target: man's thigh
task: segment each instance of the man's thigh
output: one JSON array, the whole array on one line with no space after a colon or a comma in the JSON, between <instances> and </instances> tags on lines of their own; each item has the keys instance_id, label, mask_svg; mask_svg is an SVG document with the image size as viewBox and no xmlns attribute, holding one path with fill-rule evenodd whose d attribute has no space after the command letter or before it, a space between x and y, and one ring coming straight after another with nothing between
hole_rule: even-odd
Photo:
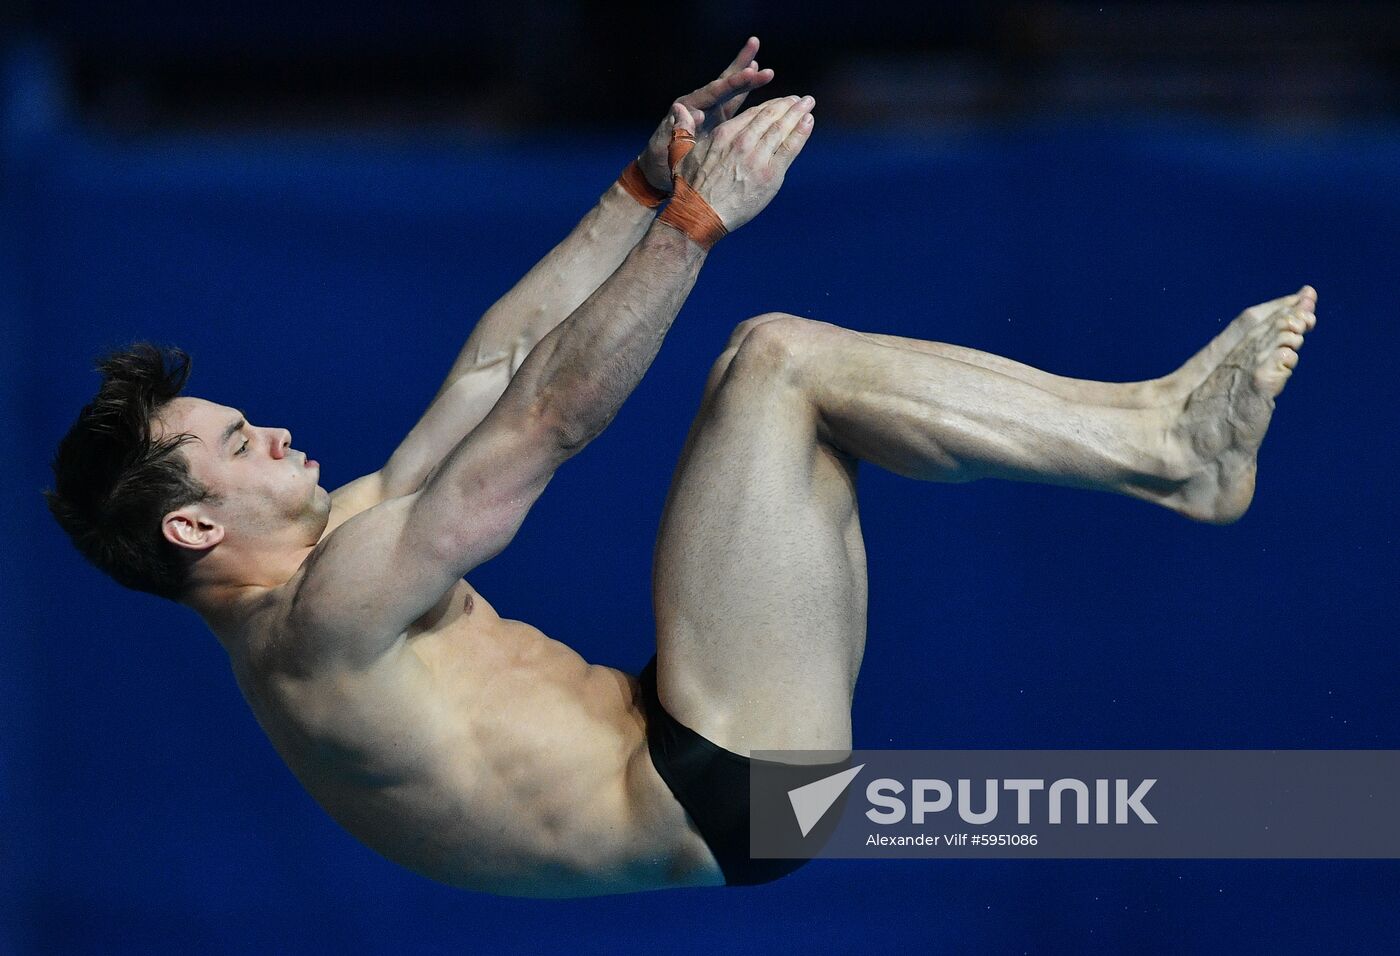
<instances>
[{"instance_id":1,"label":"man's thigh","mask_svg":"<svg viewBox=\"0 0 1400 956\"><path fill-rule=\"evenodd\" d=\"M855 504L855 461L816 441L815 412L781 371L792 351L774 348L776 336L766 333L756 348L753 336L723 358L711 385L678 464L661 524L655 558L653 592L658 628L658 690L662 703L681 722L728 750L743 754L755 749L848 749L851 694L863 651L866 607L865 561Z\"/></svg>"}]
</instances>

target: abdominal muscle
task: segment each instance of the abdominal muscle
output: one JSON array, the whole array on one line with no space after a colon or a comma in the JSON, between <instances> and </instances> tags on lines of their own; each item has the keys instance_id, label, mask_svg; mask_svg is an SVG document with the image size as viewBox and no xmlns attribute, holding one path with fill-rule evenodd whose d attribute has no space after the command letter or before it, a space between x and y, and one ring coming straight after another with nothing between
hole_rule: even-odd
<instances>
[{"instance_id":1,"label":"abdominal muscle","mask_svg":"<svg viewBox=\"0 0 1400 956\"><path fill-rule=\"evenodd\" d=\"M271 741L306 789L349 832L389 859L439 881L466 888L516 895L569 896L719 882L718 872L709 853L650 761L635 679L614 669L589 664L571 649L523 622L502 619L466 582L459 582L405 634L398 647L366 669L288 677L283 667L238 668L240 686Z\"/></svg>"}]
</instances>

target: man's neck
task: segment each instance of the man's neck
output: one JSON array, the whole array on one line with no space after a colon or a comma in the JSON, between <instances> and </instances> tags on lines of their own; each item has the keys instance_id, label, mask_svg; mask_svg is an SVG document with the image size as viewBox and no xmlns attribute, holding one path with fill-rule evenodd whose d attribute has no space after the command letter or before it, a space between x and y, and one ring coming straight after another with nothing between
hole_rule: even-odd
<instances>
[{"instance_id":1,"label":"man's neck","mask_svg":"<svg viewBox=\"0 0 1400 956\"><path fill-rule=\"evenodd\" d=\"M182 602L196 612L219 638L231 655L246 643L249 618L270 592L285 585L301 567L315 546L299 546L279 549L261 549L254 553L213 553L199 563L211 562L210 566L196 568L196 578Z\"/></svg>"}]
</instances>

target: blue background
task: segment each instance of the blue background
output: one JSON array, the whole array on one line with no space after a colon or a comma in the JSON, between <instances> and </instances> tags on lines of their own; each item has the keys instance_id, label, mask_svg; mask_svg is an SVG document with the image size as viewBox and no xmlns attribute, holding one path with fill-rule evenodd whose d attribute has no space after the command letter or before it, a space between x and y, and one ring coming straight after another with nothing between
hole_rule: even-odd
<instances>
[{"instance_id":1,"label":"blue background","mask_svg":"<svg viewBox=\"0 0 1400 956\"><path fill-rule=\"evenodd\" d=\"M338 829L294 782L245 710L216 642L189 611L120 589L83 563L46 514L40 497L53 447L97 386L92 359L137 337L182 345L196 357L190 392L245 408L257 423L285 425L322 466L328 489L380 466L430 398L476 318L571 227L637 148L646 130L583 138L473 140L459 136L105 136L80 128L20 56L7 67L0 177L0 377L6 438L0 784L0 949L9 952L547 952L872 951L1350 951L1391 947L1400 929L1400 863L1350 861L818 862L774 886L558 902L499 899L442 888L383 861ZM560 473L510 549L471 578L503 615L526 619L598 661L636 670L652 652L649 559L668 480L710 363L739 319L778 309L858 328L973 345L1070 376L1127 379L1160 375L1188 356L1244 306L1315 284L1320 318L1266 441L1254 509L1232 528L1201 527L1125 498L991 481L963 487L917 484L863 467L861 501L871 572L869 645L855 712L857 746L984 748L1400 748L1397 649L1395 282L1400 220L1400 130L1392 126L1271 134L1206 125L1057 123L858 136L821 128L769 211L718 248L652 370L608 431Z\"/></svg>"}]
</instances>

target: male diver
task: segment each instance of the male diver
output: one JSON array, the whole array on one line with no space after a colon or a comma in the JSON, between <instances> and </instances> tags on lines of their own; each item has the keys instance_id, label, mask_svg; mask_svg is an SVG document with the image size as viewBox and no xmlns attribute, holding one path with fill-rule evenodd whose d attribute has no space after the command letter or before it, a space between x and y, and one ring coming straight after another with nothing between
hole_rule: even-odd
<instances>
[{"instance_id":1,"label":"male diver","mask_svg":"<svg viewBox=\"0 0 1400 956\"><path fill-rule=\"evenodd\" d=\"M589 662L527 623L503 619L462 577L504 549L557 469L604 429L650 365L715 241L747 223L769 203L813 131L812 98L784 97L738 112L746 95L770 81L751 38L719 79L678 100L642 154L580 224L479 321L426 413L380 470L328 493L286 429L253 424L237 409L181 394L190 368L184 353L141 344L103 359L101 389L59 445L49 507L84 555L122 584L178 601L196 611L221 641L247 703L293 773L339 824L387 858L446 884L510 895L570 896L773 880L799 864L748 858L748 755L755 749L849 750L851 696L865 645L866 564L856 506L857 461L932 482L995 477L1117 491L1209 523L1237 520L1252 499L1257 451L1316 310L1312 288L1246 310L1196 356L1163 379L1123 384L1070 380L967 348L860 332L779 313L740 322L712 370L670 488L654 557L656 656L640 678Z\"/></svg>"}]
</instances>

